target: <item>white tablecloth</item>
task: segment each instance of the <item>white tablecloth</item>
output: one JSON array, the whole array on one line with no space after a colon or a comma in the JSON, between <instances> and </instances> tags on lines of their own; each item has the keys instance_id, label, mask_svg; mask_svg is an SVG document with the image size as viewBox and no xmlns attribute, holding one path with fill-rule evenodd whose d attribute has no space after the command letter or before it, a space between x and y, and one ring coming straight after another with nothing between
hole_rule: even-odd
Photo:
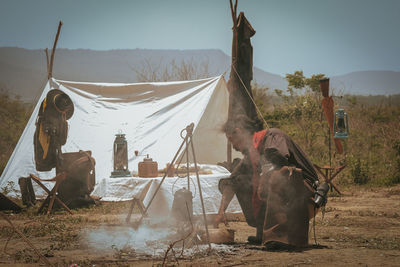
<instances>
[{"instance_id":1,"label":"white tablecloth","mask_svg":"<svg viewBox=\"0 0 400 267\"><path fill-rule=\"evenodd\" d=\"M135 196L139 195L149 181L153 181L143 202L146 207L161 181L162 177L147 178L133 177L124 177L122 178L106 178L101 180L96 186L91 195L95 197L99 197L101 201L125 201L130 200ZM207 214L217 214L221 198L221 194L218 189L218 183L221 178L227 178L230 174L225 168L214 165L200 165L202 170L213 174L199 175L201 187L205 208ZM166 177L159 191L153 201L148 211L149 215L158 215L163 216L168 215L171 208L175 192L183 187L188 188L187 177L183 178L173 177ZM190 190L194 196L193 201L193 214L202 214L201 204L196 175L190 175ZM232 213L240 213L241 209L235 196L228 208L227 212Z\"/></svg>"}]
</instances>

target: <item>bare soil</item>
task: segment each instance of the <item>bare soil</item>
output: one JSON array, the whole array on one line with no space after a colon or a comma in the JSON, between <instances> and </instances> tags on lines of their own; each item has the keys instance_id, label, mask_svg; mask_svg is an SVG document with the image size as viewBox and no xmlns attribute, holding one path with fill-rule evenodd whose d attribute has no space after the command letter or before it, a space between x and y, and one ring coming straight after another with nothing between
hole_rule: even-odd
<instances>
[{"instance_id":1,"label":"bare soil","mask_svg":"<svg viewBox=\"0 0 400 267\"><path fill-rule=\"evenodd\" d=\"M51 216L34 215L38 205L19 214L8 214L14 225L21 230L49 261L56 266L161 266L163 263L168 266L184 266L188 265L201 266L239 266L243 265L256 266L298 266L302 265L313 266L400 266L400 185L389 188L377 188L355 187L345 189L342 196L331 194L323 218L320 212L316 218L315 228L317 245L315 244L312 220L310 224L310 247L301 251L267 251L264 247L247 244L247 236L254 235L255 230L242 221L231 221L229 227L236 230L234 244L214 247L209 253L199 247L191 254L180 256L179 247L169 251L168 256L164 257L169 245L160 243L162 253L156 254L150 251L147 255L135 252L135 247L124 249L114 246L111 235L121 226L126 216L129 203L106 203L87 209L76 210L72 216L60 211ZM0 220L0 265L9 266L36 266L44 264L24 240L16 234L5 220ZM93 247L87 233L98 231L105 228L105 239L100 239L101 248Z\"/></svg>"}]
</instances>

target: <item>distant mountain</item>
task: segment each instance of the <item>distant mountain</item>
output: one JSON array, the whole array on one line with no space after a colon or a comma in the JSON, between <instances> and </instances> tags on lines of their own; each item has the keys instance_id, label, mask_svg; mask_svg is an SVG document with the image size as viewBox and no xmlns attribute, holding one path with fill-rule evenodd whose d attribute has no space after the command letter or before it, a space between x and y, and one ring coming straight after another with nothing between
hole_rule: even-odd
<instances>
[{"instance_id":1,"label":"distant mountain","mask_svg":"<svg viewBox=\"0 0 400 267\"><path fill-rule=\"evenodd\" d=\"M170 63L174 60L178 66L182 61L191 62L194 67L200 70L207 69L209 76L216 76L224 73L227 79L230 69L231 58L219 50L156 50L142 49L98 51L82 49L73 50L65 49L56 49L53 71L53 76L58 79L64 80L98 82L137 82L138 78L134 69L139 70L145 69L150 64L154 70L162 71L166 68L171 68ZM46 57L44 50L32 50L10 47L0 47L0 88L8 91L13 95L20 95L22 100L29 101L35 100L47 81ZM254 79L260 84L272 88L285 88L288 84L282 77L254 68Z\"/></svg>"},{"instance_id":2,"label":"distant mountain","mask_svg":"<svg viewBox=\"0 0 400 267\"><path fill-rule=\"evenodd\" d=\"M6 90L12 95L20 95L23 100L30 101L34 100L36 95L40 94L47 80L46 59L44 52L37 50L28 50L17 48L0 48L0 90Z\"/></svg>"},{"instance_id":3,"label":"distant mountain","mask_svg":"<svg viewBox=\"0 0 400 267\"><path fill-rule=\"evenodd\" d=\"M63 80L97 82L137 82L139 78L134 70L145 70L147 65L151 65L153 69L161 71L165 69L171 70L171 61L175 61L179 65L182 61L189 62L199 70L206 70L211 77L225 73L225 78L229 76L231 58L220 50L213 49L205 50L160 50L142 49L98 51L83 49L70 50L66 49L57 49L54 63L53 74L55 78ZM23 101L36 101L47 80L46 58L44 50L30 50L12 47L0 47L0 90L6 90L12 95L19 95ZM335 89L335 93L359 94L364 95L393 94L400 93L400 73L388 71L366 71L352 73L340 76L331 77L331 86ZM279 75L266 72L254 66L253 80L260 85L273 89L284 89L288 86L286 80Z\"/></svg>"},{"instance_id":4,"label":"distant mountain","mask_svg":"<svg viewBox=\"0 0 400 267\"><path fill-rule=\"evenodd\" d=\"M354 72L344 75L331 77L331 85L338 93L358 95L385 95L400 94L400 72L388 71L361 71L359 72Z\"/></svg>"}]
</instances>

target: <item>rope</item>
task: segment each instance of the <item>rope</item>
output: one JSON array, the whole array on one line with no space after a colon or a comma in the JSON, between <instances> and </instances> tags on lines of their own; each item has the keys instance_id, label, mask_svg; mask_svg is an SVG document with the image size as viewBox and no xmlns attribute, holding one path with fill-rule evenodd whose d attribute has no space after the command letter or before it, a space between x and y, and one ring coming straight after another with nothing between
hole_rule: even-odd
<instances>
[{"instance_id":1,"label":"rope","mask_svg":"<svg viewBox=\"0 0 400 267\"><path fill-rule=\"evenodd\" d=\"M241 83L244 87L247 94L251 100L258 113L258 114L261 118L268 129L269 127L269 126L267 122L265 120L262 114L254 100L253 97L251 97L249 89L248 89L242 80L242 79L238 73L234 65L233 64L231 65L233 69L238 77Z\"/></svg>"}]
</instances>

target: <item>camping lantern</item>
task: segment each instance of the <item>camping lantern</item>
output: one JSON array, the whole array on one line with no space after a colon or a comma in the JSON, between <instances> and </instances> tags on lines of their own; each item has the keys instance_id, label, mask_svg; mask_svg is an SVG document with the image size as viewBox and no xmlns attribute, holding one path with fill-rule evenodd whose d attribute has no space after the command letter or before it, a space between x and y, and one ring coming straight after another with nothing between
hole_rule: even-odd
<instances>
[{"instance_id":1,"label":"camping lantern","mask_svg":"<svg viewBox=\"0 0 400 267\"><path fill-rule=\"evenodd\" d=\"M117 133L114 142L113 153L114 171L111 173L111 177L122 177L131 176L128 167L128 151L127 142L125 136L125 134L119 133Z\"/></svg>"},{"instance_id":2,"label":"camping lantern","mask_svg":"<svg viewBox=\"0 0 400 267\"><path fill-rule=\"evenodd\" d=\"M339 110L335 113L334 120L334 138L343 138L341 139L347 138L349 133L348 120L348 116L344 109L337 109Z\"/></svg>"}]
</instances>

